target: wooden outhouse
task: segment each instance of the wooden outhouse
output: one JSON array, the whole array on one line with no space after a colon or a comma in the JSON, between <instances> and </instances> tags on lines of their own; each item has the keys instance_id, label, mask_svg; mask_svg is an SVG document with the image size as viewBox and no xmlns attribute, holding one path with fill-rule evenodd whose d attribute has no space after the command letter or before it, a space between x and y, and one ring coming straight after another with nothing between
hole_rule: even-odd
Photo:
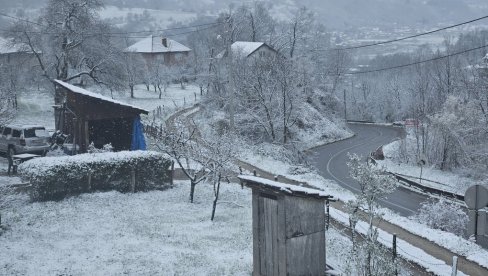
<instances>
[{"instance_id":1,"label":"wooden outhouse","mask_svg":"<svg viewBox=\"0 0 488 276\"><path fill-rule=\"evenodd\" d=\"M252 189L253 249L253 275L325 275L326 267L325 236L325 213L324 206L325 200L331 198L322 191L268 180L254 176L239 175L241 182Z\"/></svg>"},{"instance_id":2,"label":"wooden outhouse","mask_svg":"<svg viewBox=\"0 0 488 276\"><path fill-rule=\"evenodd\" d=\"M139 118L140 114L148 114L148 111L110 98L97 93L91 92L84 89L62 81L55 80L56 84L62 87L64 92L63 106L55 106L55 121L56 129L62 131L63 133L71 135L73 141L79 148L80 152L85 152L90 143L94 143L95 147L100 148L106 144L111 143L115 151L130 150L133 134L134 121Z\"/></svg>"}]
</instances>

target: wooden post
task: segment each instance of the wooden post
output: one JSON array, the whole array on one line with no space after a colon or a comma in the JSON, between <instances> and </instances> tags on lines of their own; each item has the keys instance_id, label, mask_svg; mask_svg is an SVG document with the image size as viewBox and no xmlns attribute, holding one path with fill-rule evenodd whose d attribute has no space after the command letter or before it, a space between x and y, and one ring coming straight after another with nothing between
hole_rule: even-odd
<instances>
[{"instance_id":1,"label":"wooden post","mask_svg":"<svg viewBox=\"0 0 488 276\"><path fill-rule=\"evenodd\" d=\"M91 171L89 172L88 173L88 181L87 190L90 191L91 191L92 187L91 189L92 181L92 175Z\"/></svg>"},{"instance_id":2,"label":"wooden post","mask_svg":"<svg viewBox=\"0 0 488 276\"><path fill-rule=\"evenodd\" d=\"M452 272L451 276L456 276L457 274L457 264L458 258L457 256L453 256L453 261Z\"/></svg>"},{"instance_id":3,"label":"wooden post","mask_svg":"<svg viewBox=\"0 0 488 276\"><path fill-rule=\"evenodd\" d=\"M330 204L329 200L326 200L326 210L327 214L326 229L327 230L329 229L330 219Z\"/></svg>"},{"instance_id":4,"label":"wooden post","mask_svg":"<svg viewBox=\"0 0 488 276\"><path fill-rule=\"evenodd\" d=\"M170 187L173 188L174 186L174 160L172 160L171 165L171 172L170 183Z\"/></svg>"},{"instance_id":5,"label":"wooden post","mask_svg":"<svg viewBox=\"0 0 488 276\"><path fill-rule=\"evenodd\" d=\"M393 256L392 256L394 263L397 257L397 236L395 232L393 235L393 247L392 245ZM396 264L394 264L395 266L395 275L398 275L398 271L396 267Z\"/></svg>"},{"instance_id":6,"label":"wooden post","mask_svg":"<svg viewBox=\"0 0 488 276\"><path fill-rule=\"evenodd\" d=\"M134 193L135 193L136 178L135 175L135 169L132 169L131 172L131 192Z\"/></svg>"}]
</instances>

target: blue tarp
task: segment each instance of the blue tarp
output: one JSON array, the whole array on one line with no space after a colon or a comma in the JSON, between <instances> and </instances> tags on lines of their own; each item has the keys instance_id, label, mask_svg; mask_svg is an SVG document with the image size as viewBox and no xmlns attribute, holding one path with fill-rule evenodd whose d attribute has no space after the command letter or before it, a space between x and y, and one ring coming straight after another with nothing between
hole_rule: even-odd
<instances>
[{"instance_id":1,"label":"blue tarp","mask_svg":"<svg viewBox=\"0 0 488 276\"><path fill-rule=\"evenodd\" d=\"M134 119L133 126L132 139L131 146L131 150L146 150L146 146L143 128L139 115Z\"/></svg>"}]
</instances>

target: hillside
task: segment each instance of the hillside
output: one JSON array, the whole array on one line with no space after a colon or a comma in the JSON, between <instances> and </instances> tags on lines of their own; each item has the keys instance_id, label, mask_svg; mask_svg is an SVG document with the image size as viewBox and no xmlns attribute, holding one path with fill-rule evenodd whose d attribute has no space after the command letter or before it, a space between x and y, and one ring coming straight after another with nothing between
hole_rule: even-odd
<instances>
[{"instance_id":1,"label":"hillside","mask_svg":"<svg viewBox=\"0 0 488 276\"><path fill-rule=\"evenodd\" d=\"M488 11L488 3L483 0L372 0L365 1L359 0L265 0L271 7L273 16L280 19L286 19L293 15L295 10L300 7L305 6L316 13L320 21L332 29L342 29L364 27L408 26L413 27L432 27L440 24L458 22L485 15ZM104 0L105 5L123 8L148 9L159 10L177 14L216 14L220 10L228 9L236 6L236 2L229 0L205 0L201 1L185 0L148 0L138 1L116 0ZM13 12L27 6L41 8L47 0L34 1L30 0L15 1L1 0L2 8L7 9L13 9ZM133 13L139 13L136 9Z\"/></svg>"}]
</instances>

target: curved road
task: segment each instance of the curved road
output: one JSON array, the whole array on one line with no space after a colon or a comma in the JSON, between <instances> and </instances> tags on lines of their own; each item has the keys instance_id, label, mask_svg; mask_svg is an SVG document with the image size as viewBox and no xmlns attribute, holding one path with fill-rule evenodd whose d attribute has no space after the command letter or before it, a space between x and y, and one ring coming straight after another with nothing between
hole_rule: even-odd
<instances>
[{"instance_id":1,"label":"curved road","mask_svg":"<svg viewBox=\"0 0 488 276\"><path fill-rule=\"evenodd\" d=\"M356 124L352 123L347 125L357 135L349 139L330 144L313 149L313 154L312 163L319 171L322 176L336 181L342 186L350 190L355 193L359 192L359 186L349 175L348 168L346 164L348 160L347 153L355 153L366 157L373 151L380 146L389 143L403 135L403 130L400 128L367 124ZM428 200L428 196L419 194L399 186L395 192L389 195L387 199L379 202L381 205L391 209L403 216L409 216L414 214L419 208L421 203Z\"/></svg>"}]
</instances>

